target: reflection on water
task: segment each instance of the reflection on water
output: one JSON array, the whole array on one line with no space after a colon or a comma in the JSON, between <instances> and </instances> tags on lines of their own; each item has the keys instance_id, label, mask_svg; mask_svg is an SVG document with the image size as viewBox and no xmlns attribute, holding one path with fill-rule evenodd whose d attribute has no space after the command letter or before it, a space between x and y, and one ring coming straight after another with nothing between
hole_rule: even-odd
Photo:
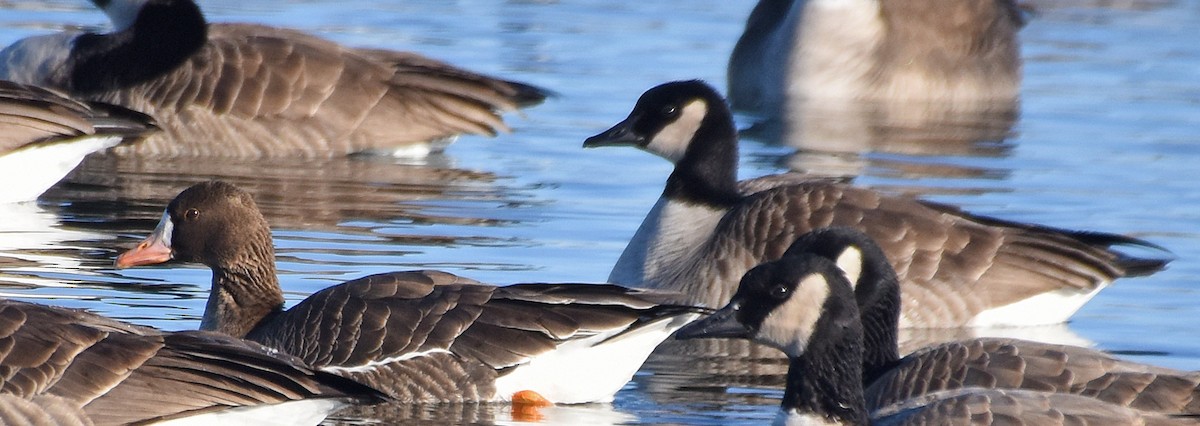
<instances>
[{"instance_id":1,"label":"reflection on water","mask_svg":"<svg viewBox=\"0 0 1200 426\"><path fill-rule=\"evenodd\" d=\"M982 178L1001 179L1008 174L1005 170L975 166L965 161L944 161L950 157L1004 158L1013 149L1012 130L1018 116L1018 104L1016 100L1002 102L982 101L969 106L940 104L935 102L901 100L832 102L828 100L797 99L792 102L793 110L781 118L768 119L753 125L743 133L743 137L796 148L797 152L787 157L784 163L790 170L824 176L851 177L869 173L893 173L900 177L911 179L926 177L945 178ZM870 153L891 155L869 157Z\"/></svg>"},{"instance_id":2,"label":"reflection on water","mask_svg":"<svg viewBox=\"0 0 1200 426\"><path fill-rule=\"evenodd\" d=\"M412 1L385 4L375 0L246 2L215 0L203 2L218 20L264 22L306 29L354 45L412 49L466 67L548 86L562 94L515 121L516 133L488 140L463 138L442 155L419 163L364 157L315 162L94 158L36 204L0 207L0 292L171 329L194 328L203 309L211 273L204 267L175 265L117 271L110 268L115 253L130 247L152 229L166 203L183 188L207 179L226 179L253 192L273 229L282 283L290 304L330 284L375 272L433 267L488 282L601 281L660 192L671 167L664 160L631 150L581 151L581 140L622 118L641 91L664 81L698 77L717 84L752 1L624 2L585 0L572 2ZM1145 279L1121 280L1082 309L1068 329L1106 349L1139 355L1138 360L1185 368L1200 368L1194 326L1180 319L1200 316L1200 192L1190 172L1200 160L1200 94L1193 71L1200 62L1200 48L1190 41L1200 18L1197 3L1159 0L1033 0L1035 15L1021 34L1027 72L1020 103L949 111L924 105L811 105L789 123L753 128L742 145L742 178L793 169L853 178L853 182L890 192L921 194L983 214L1066 227L1134 234L1168 247L1179 256L1168 270ZM782 364L773 350L725 347L701 353L672 342L609 405L562 407L540 413L546 423L764 424L777 411ZM0 43L73 25L98 25L107 19L81 0L0 2ZM346 413L340 421L363 424L382 417L437 424L518 422L506 406L395 406L396 414ZM746 353L743 365L703 353ZM1029 339L1032 329L998 330Z\"/></svg>"}]
</instances>

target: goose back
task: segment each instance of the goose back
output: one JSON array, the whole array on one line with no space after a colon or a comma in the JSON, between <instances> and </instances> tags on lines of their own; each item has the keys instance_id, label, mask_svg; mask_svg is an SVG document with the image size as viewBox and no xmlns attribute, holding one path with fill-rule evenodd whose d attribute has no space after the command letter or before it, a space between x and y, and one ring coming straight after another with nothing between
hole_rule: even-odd
<instances>
[{"instance_id":1,"label":"goose back","mask_svg":"<svg viewBox=\"0 0 1200 426\"><path fill-rule=\"evenodd\" d=\"M489 135L508 130L499 114L543 101L548 92L532 86L482 75L408 53L349 48L299 31L249 24L207 24L198 7L190 0L159 0L137 4L136 16L123 16L131 11L112 11L114 2L101 5L119 24L116 33L100 34L57 35L18 42L0 54L8 78L65 89L77 96L121 105L155 116L165 131L138 147L122 148L116 153L165 156L188 155L239 157L288 156L322 157L364 152L388 152L408 148L420 153L438 149L462 133ZM70 45L68 55L60 51Z\"/></svg>"},{"instance_id":2,"label":"goose back","mask_svg":"<svg viewBox=\"0 0 1200 426\"><path fill-rule=\"evenodd\" d=\"M1111 234L1071 231L974 215L951 206L892 195L827 180L787 176L767 177L740 184L736 180L737 137L728 107L712 87L700 81L678 81L655 86L642 95L627 118L601 134L588 138L583 146L632 145L676 163L661 196L614 266L608 280L615 283L673 290L690 295L693 302L714 306L728 300L742 274L757 264L778 258L799 235L822 226L848 226L863 231L880 245L900 277L903 293L902 327L947 327L1050 324L1063 322L1098 291L1120 276L1149 274L1163 268L1167 260L1130 258L1110 249L1117 245L1157 246L1138 239Z\"/></svg>"},{"instance_id":3,"label":"goose back","mask_svg":"<svg viewBox=\"0 0 1200 426\"><path fill-rule=\"evenodd\" d=\"M279 404L307 399L326 400L331 409L353 401L376 401L379 395L371 389L336 376L311 370L298 360L256 344L216 333L200 332L164 333L153 329L127 324L84 312L0 299L0 341L4 342L0 365L5 372L0 383L0 394L30 401L58 404L45 406L51 416L60 411L54 407L70 407L94 424L120 424L174 419L231 409Z\"/></svg>"}]
</instances>

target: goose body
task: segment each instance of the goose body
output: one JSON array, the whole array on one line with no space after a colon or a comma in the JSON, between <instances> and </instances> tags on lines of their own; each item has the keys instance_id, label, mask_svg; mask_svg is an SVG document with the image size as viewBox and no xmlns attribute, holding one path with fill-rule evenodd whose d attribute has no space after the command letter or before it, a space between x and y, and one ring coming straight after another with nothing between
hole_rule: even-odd
<instances>
[{"instance_id":1,"label":"goose body","mask_svg":"<svg viewBox=\"0 0 1200 426\"><path fill-rule=\"evenodd\" d=\"M672 295L638 291L611 285L551 284L520 284L498 287L439 271L410 271L372 275L324 289L286 310L275 270L270 230L248 193L223 182L208 182L187 189L170 203L156 231L135 249L118 257L117 266L131 266L176 260L201 262L213 269L213 286L201 328L245 337L296 356L322 370L367 383L401 402L450 402L507 401L527 390L553 403L608 401L631 377L652 350L676 329L698 316L698 308L667 303Z\"/></svg>"},{"instance_id":2,"label":"goose body","mask_svg":"<svg viewBox=\"0 0 1200 426\"><path fill-rule=\"evenodd\" d=\"M833 101L852 100L920 100L952 105L967 105L982 101L1004 101L1018 98L1021 79L1021 63L1017 33L1024 21L1013 0L940 0L917 2L895 0L760 0L747 20L745 30L732 51L728 66L729 99L735 109L774 115L786 115L795 100Z\"/></svg>"},{"instance_id":3,"label":"goose body","mask_svg":"<svg viewBox=\"0 0 1200 426\"><path fill-rule=\"evenodd\" d=\"M987 424L1065 425L1072 424L1126 425L1133 424L1195 424L1194 419L1172 417L1165 413L1148 413L1080 395L1019 389L987 389L967 386L925 394L874 409L867 405L863 387L864 331L855 291L838 265L826 258L809 254L797 254L761 265L747 272L730 303L712 315L679 330L679 338L726 337L748 339L782 350L789 357L789 367L781 410L775 424L801 425L822 424L952 425Z\"/></svg>"},{"instance_id":4,"label":"goose body","mask_svg":"<svg viewBox=\"0 0 1200 426\"><path fill-rule=\"evenodd\" d=\"M93 102L79 101L49 90L7 81L0 81L0 180L6 183L0 187L0 203L30 201L35 199L76 167L89 154L141 139L155 130L154 124L148 116L119 107Z\"/></svg>"},{"instance_id":5,"label":"goose body","mask_svg":"<svg viewBox=\"0 0 1200 426\"><path fill-rule=\"evenodd\" d=\"M1128 258L1109 249L1116 244L1154 246L1141 240L1117 235L1063 230L973 215L950 206L882 194L869 189L795 175L770 176L740 183L736 181L737 136L729 109L716 90L698 80L662 84L645 92L626 120L584 142L584 146L632 145L665 158L676 164L663 193L617 261L609 277L610 282L676 291L689 295L695 303L715 306L727 302L743 273L758 264L778 258L797 237L815 228L846 225L863 231L877 241L900 277L903 297L900 326L917 328L1053 324L1065 321L1094 294L1121 276L1153 273L1162 268L1166 261Z\"/></svg>"},{"instance_id":6,"label":"goose body","mask_svg":"<svg viewBox=\"0 0 1200 426\"><path fill-rule=\"evenodd\" d=\"M406 52L348 48L302 32L251 24L208 24L193 0L114 0L97 2L114 23L114 33L57 34L21 40L0 52L0 77L61 89L74 96L121 105L153 116L164 130L141 146L117 149L117 154L247 157L284 156L323 157L369 152L418 155L441 149L459 133L491 135L508 130L499 113L542 102L546 95L540 88L478 74Z\"/></svg>"},{"instance_id":7,"label":"goose body","mask_svg":"<svg viewBox=\"0 0 1200 426\"><path fill-rule=\"evenodd\" d=\"M247 341L212 332L188 332L168 333L123 323L81 311L0 299L0 339L5 343L0 354L0 368L6 372L0 383L0 417L4 424L88 424L101 425L138 423L175 424L205 424L216 419L263 424L317 424L329 414L353 402L379 402L380 395L373 390L336 375L314 371L295 358Z\"/></svg>"},{"instance_id":8,"label":"goose body","mask_svg":"<svg viewBox=\"0 0 1200 426\"><path fill-rule=\"evenodd\" d=\"M1088 348L1003 338L980 338L949 342L925 347L903 357L898 356L897 339L897 321L901 291L894 272L879 247L868 237L855 229L834 227L816 230L800 237L783 256L816 255L836 262L854 288L864 329L864 380L867 407L879 408L925 394L967 387L1022 389L1078 394L1145 411L1200 414L1200 373L1180 371L1122 360L1103 352Z\"/></svg>"}]
</instances>

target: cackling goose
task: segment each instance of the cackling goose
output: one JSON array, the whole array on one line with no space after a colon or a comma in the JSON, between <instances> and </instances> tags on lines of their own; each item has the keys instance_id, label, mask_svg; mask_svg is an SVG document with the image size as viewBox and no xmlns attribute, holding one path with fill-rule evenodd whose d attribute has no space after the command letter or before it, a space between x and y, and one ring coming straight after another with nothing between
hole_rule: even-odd
<instances>
[{"instance_id":1,"label":"cackling goose","mask_svg":"<svg viewBox=\"0 0 1200 426\"><path fill-rule=\"evenodd\" d=\"M181 193L169 204L153 234L135 248L116 258L118 268L177 260L202 263L213 269L212 289L200 328L246 338L297 356L319 369L367 383L401 402L510 401L516 395L558 403L606 402L630 379L652 350L676 329L699 316L700 308L663 303L679 295L643 292L612 285L549 284L520 284L498 287L437 271L392 272L368 276L321 290L288 310L276 274L270 229L249 193L220 181L197 184Z\"/></svg>"},{"instance_id":2,"label":"cackling goose","mask_svg":"<svg viewBox=\"0 0 1200 426\"><path fill-rule=\"evenodd\" d=\"M1144 411L1200 414L1200 373L1179 371L1121 360L1103 352L1081 347L1002 338L979 338L951 342L925 347L900 359L897 348L897 321L901 304L901 293L897 278L881 249L869 237L851 228L835 227L815 230L802 236L788 249L783 258L805 254L817 255L833 261L844 271L855 292L864 329L863 379L868 407L880 407L923 394L960 387L1017 388L1079 394Z\"/></svg>"},{"instance_id":3,"label":"cackling goose","mask_svg":"<svg viewBox=\"0 0 1200 426\"><path fill-rule=\"evenodd\" d=\"M88 154L110 148L126 142L136 141L153 132L156 128L148 116L119 107L93 102L79 101L49 90L7 81L0 81L0 175L0 180L6 183L0 187L0 203L30 201L35 199L80 164Z\"/></svg>"},{"instance_id":4,"label":"cackling goose","mask_svg":"<svg viewBox=\"0 0 1200 426\"><path fill-rule=\"evenodd\" d=\"M1118 277L1151 273L1161 269L1167 261L1130 258L1109 250L1112 245L1128 244L1157 247L1145 241L1117 235L1063 230L973 215L947 205L881 194L872 190L791 174L765 177L738 183L736 179L738 138L729 108L714 89L699 80L661 84L643 94L627 118L607 131L587 139L583 146L631 145L663 157L675 164L664 190L618 260L608 279L612 283L678 291L690 295L693 302L715 307L728 301L741 275L755 265L779 257L795 238L811 229L835 225L856 227L880 243L901 279L903 299L900 326L918 328L1050 324L1063 322L1101 289Z\"/></svg>"},{"instance_id":5,"label":"cackling goose","mask_svg":"<svg viewBox=\"0 0 1200 426\"><path fill-rule=\"evenodd\" d=\"M830 259L808 254L799 254L761 265L747 272L730 303L712 315L683 328L676 334L680 338L728 337L753 340L783 351L790 359L781 410L775 424L897 424L914 425L937 424L1015 424L1038 425L1095 424L1114 425L1191 423L1195 420L1177 419L1162 413L1147 413L1076 394L1034 391L1025 389L989 389L966 387L927 394L870 410L865 399L862 381L863 327L852 287L841 269Z\"/></svg>"},{"instance_id":6,"label":"cackling goose","mask_svg":"<svg viewBox=\"0 0 1200 426\"><path fill-rule=\"evenodd\" d=\"M948 104L972 104L978 101L1004 101L1018 98L1021 79L1021 63L1017 33L1024 21L1014 0L929 0L925 1L887 0L760 0L752 11L730 57L727 74L730 101L735 109L772 116L789 114L794 99L833 100L926 100Z\"/></svg>"},{"instance_id":7,"label":"cackling goose","mask_svg":"<svg viewBox=\"0 0 1200 426\"><path fill-rule=\"evenodd\" d=\"M164 156L187 155L238 157L290 156L327 157L368 151L417 156L442 147L456 135L466 133L489 135L508 130L498 113L540 103L548 94L540 88L478 74L411 53L349 48L302 32L249 24L209 24L193 0L92 0L110 17L115 29L111 34L67 33L22 39L0 53L0 77L64 90L74 96L122 105L154 116L164 131L139 145L114 152Z\"/></svg>"},{"instance_id":8,"label":"cackling goose","mask_svg":"<svg viewBox=\"0 0 1200 426\"><path fill-rule=\"evenodd\" d=\"M91 424L100 425L229 421L264 424L317 424L329 414L353 402L379 402L382 396L372 389L339 376L313 370L295 358L253 343L212 332L165 332L124 323L78 310L67 309L0 299L0 376L0 424Z\"/></svg>"}]
</instances>

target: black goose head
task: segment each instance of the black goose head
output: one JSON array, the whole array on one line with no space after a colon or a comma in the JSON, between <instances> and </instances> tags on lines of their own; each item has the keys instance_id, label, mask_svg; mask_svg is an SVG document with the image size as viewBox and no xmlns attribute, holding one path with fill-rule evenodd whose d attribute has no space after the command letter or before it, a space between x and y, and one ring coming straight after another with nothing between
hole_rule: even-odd
<instances>
[{"instance_id":1,"label":"black goose head","mask_svg":"<svg viewBox=\"0 0 1200 426\"><path fill-rule=\"evenodd\" d=\"M214 269L225 267L252 259L264 260L273 265L274 257L269 227L250 194L230 184L218 180L195 185L185 190L170 202L154 232L135 248L118 257L116 263L118 267L138 266L165 262L172 259L181 261L202 263Z\"/></svg>"},{"instance_id":2,"label":"black goose head","mask_svg":"<svg viewBox=\"0 0 1200 426\"><path fill-rule=\"evenodd\" d=\"M668 82L650 89L642 95L626 119L606 131L585 140L583 147L631 145L665 158L675 164L675 169L667 181L663 196L692 203L722 207L736 202L739 198L736 186L737 164L737 132L728 105L715 89L700 80Z\"/></svg>"},{"instance_id":3,"label":"black goose head","mask_svg":"<svg viewBox=\"0 0 1200 426\"><path fill-rule=\"evenodd\" d=\"M784 411L824 417L829 424L868 424L862 385L862 329L854 293L844 275L835 263L823 257L803 253L760 265L744 275L737 291L729 304L712 315L682 328L675 334L678 338L727 337L745 338L783 350L790 359L787 382L781 407Z\"/></svg>"},{"instance_id":4,"label":"black goose head","mask_svg":"<svg viewBox=\"0 0 1200 426\"><path fill-rule=\"evenodd\" d=\"M861 340L859 314L853 292L842 271L831 261L822 257L808 254L799 254L757 266L744 275L730 303L709 317L684 327L675 335L682 339L717 337L744 338L779 349L792 357L798 357L808 352L812 345L849 338Z\"/></svg>"},{"instance_id":5,"label":"black goose head","mask_svg":"<svg viewBox=\"0 0 1200 426\"><path fill-rule=\"evenodd\" d=\"M721 95L709 85L699 80L691 80L665 83L648 90L641 96L626 119L607 130L585 140L584 147L631 145L660 156L674 163L680 162L701 136L713 138L718 137L734 141L732 156L736 157L736 135L730 111Z\"/></svg>"},{"instance_id":6,"label":"black goose head","mask_svg":"<svg viewBox=\"0 0 1200 426\"><path fill-rule=\"evenodd\" d=\"M122 89L161 76L182 64L207 42L207 23L197 4L191 0L93 0L94 4L105 12L114 25L114 32L109 34L81 34L74 42L67 64L70 90L85 93Z\"/></svg>"},{"instance_id":7,"label":"black goose head","mask_svg":"<svg viewBox=\"0 0 1200 426\"><path fill-rule=\"evenodd\" d=\"M833 261L842 270L853 287L860 312L864 331L864 380L871 381L881 372L890 369L899 358L897 342L901 298L899 282L895 272L881 248L868 236L856 229L844 227L831 227L814 230L801 236L788 248L783 257L805 254L817 255Z\"/></svg>"}]
</instances>

